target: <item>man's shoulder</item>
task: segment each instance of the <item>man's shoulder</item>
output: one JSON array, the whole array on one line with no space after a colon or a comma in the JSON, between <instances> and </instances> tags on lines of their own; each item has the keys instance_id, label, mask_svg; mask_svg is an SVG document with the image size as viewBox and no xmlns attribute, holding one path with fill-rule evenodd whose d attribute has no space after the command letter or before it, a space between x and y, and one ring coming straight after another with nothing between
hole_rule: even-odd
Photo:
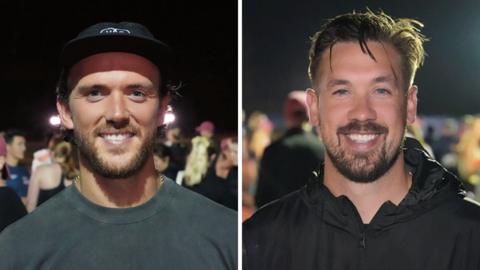
<instances>
[{"instance_id":1,"label":"man's shoulder","mask_svg":"<svg viewBox=\"0 0 480 270\"><path fill-rule=\"evenodd\" d=\"M7 227L0 235L0 253L2 248L15 249L14 247L22 248L22 246L29 246L33 243L37 243L43 239L54 239L57 232L61 230L60 227L65 221L69 219L68 214L72 212L67 209L64 196L60 193L43 204L34 211Z\"/></svg>"},{"instance_id":2,"label":"man's shoulder","mask_svg":"<svg viewBox=\"0 0 480 270\"><path fill-rule=\"evenodd\" d=\"M282 226L294 219L310 211L310 206L306 201L304 196L305 188L303 188L286 195L279 199L269 203L263 206L256 211L251 218L250 218L243 223L243 229L246 234L247 235L265 230L268 231L274 226Z\"/></svg>"},{"instance_id":3,"label":"man's shoulder","mask_svg":"<svg viewBox=\"0 0 480 270\"><path fill-rule=\"evenodd\" d=\"M315 135L309 132L300 132L302 133L287 135L289 136L283 136L271 143L265 150L264 155L275 155L282 152L295 150L305 152L311 152L317 155L321 155L323 153L324 149L323 145Z\"/></svg>"},{"instance_id":4,"label":"man's shoulder","mask_svg":"<svg viewBox=\"0 0 480 270\"><path fill-rule=\"evenodd\" d=\"M453 200L453 202L449 204L448 210L447 210L452 217L459 222L456 222L467 226L472 225L478 228L480 232L480 203L470 198L466 197L464 199L460 198Z\"/></svg>"},{"instance_id":5,"label":"man's shoulder","mask_svg":"<svg viewBox=\"0 0 480 270\"><path fill-rule=\"evenodd\" d=\"M24 174L28 175L29 174L28 169L24 166L19 164L15 166L12 166L7 164L8 168L12 173L19 174Z\"/></svg>"},{"instance_id":6,"label":"man's shoulder","mask_svg":"<svg viewBox=\"0 0 480 270\"><path fill-rule=\"evenodd\" d=\"M235 257L237 242L237 231L238 223L237 212L227 208L212 201L201 195L176 184L175 182L169 180L168 188L170 199L168 213L168 217L176 224L173 229L190 235L196 241L212 243L216 246L221 248L223 253Z\"/></svg>"},{"instance_id":7,"label":"man's shoulder","mask_svg":"<svg viewBox=\"0 0 480 270\"><path fill-rule=\"evenodd\" d=\"M221 205L197 193L183 187L175 183L173 180L167 179L169 192L171 197L171 205L175 208L173 211L186 218L191 219L191 221L200 222L203 220L205 222L219 222L225 224L231 224L236 226L237 214L236 212Z\"/></svg>"}]
</instances>

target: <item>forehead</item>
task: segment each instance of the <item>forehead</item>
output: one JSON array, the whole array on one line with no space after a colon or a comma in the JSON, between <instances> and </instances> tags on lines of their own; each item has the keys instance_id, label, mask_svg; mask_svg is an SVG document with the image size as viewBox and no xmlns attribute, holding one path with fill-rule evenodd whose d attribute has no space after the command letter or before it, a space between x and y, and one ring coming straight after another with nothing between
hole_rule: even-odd
<instances>
[{"instance_id":1,"label":"forehead","mask_svg":"<svg viewBox=\"0 0 480 270\"><path fill-rule=\"evenodd\" d=\"M372 77L388 77L393 78L397 83L401 78L401 59L399 54L391 44L374 41L367 41L368 48L374 57L374 60L367 52L362 50L358 42L340 42L335 44L331 50L327 49L322 54L317 76L317 83L324 84L328 83L331 79L338 80L345 80L349 81L359 79L368 79Z\"/></svg>"},{"instance_id":2,"label":"forehead","mask_svg":"<svg viewBox=\"0 0 480 270\"><path fill-rule=\"evenodd\" d=\"M25 137L16 135L16 136L13 137L12 142L13 143L19 143L24 142L26 141Z\"/></svg>"},{"instance_id":3,"label":"forehead","mask_svg":"<svg viewBox=\"0 0 480 270\"><path fill-rule=\"evenodd\" d=\"M86 76L97 73L115 71L128 71L137 73L151 80L155 85L159 85L160 81L160 72L155 64L154 64L149 60L139 55L121 52L107 52L92 55L83 59L74 65L69 72L68 83L70 86L74 86L79 81Z\"/></svg>"}]
</instances>

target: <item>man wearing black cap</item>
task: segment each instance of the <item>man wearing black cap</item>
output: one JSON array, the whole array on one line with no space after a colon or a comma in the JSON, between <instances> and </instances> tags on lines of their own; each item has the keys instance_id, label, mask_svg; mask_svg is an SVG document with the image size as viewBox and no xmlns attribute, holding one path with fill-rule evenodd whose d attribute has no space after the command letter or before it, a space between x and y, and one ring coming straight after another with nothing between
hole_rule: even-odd
<instances>
[{"instance_id":1,"label":"man wearing black cap","mask_svg":"<svg viewBox=\"0 0 480 270\"><path fill-rule=\"evenodd\" d=\"M185 190L155 171L152 150L157 128L161 124L168 99L167 73L170 66L170 50L165 44L155 39L148 29L136 23L123 22L119 23L100 23L87 28L65 46L61 56L62 73L57 90L57 106L63 126L73 139L79 149L80 175L73 185L21 221L9 227L0 237L0 269L6 269L236 269L236 214L202 197Z\"/></svg>"}]
</instances>

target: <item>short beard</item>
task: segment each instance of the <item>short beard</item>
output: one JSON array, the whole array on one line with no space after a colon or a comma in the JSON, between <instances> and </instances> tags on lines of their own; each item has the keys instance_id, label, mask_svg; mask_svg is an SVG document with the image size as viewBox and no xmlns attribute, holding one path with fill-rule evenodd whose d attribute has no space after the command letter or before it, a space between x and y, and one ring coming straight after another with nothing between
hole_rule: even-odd
<instances>
[{"instance_id":1,"label":"short beard","mask_svg":"<svg viewBox=\"0 0 480 270\"><path fill-rule=\"evenodd\" d=\"M382 176L391 168L398 158L402 150L403 142L398 149L389 156L387 155L386 146L385 144L378 154L380 158L373 164L373 168L369 169L368 168L372 162L371 162L377 153L373 153L364 155L359 155L355 156L355 160L351 161L346 158L346 153L340 149L332 151L326 147L325 148L330 159L337 170L345 177L353 182L360 183L371 183L373 182ZM358 163L355 165L352 163Z\"/></svg>"},{"instance_id":2,"label":"short beard","mask_svg":"<svg viewBox=\"0 0 480 270\"><path fill-rule=\"evenodd\" d=\"M87 137L75 130L74 131L74 142L78 148L81 160L86 163L94 172L105 178L110 179L128 178L134 175L140 171L153 151L154 142L156 132L146 137L138 152L134 156L128 166L120 167L116 167L101 157L100 157L93 144ZM98 133L94 132L92 133L95 135Z\"/></svg>"},{"instance_id":3,"label":"short beard","mask_svg":"<svg viewBox=\"0 0 480 270\"><path fill-rule=\"evenodd\" d=\"M398 158L403 147L403 138L394 148L391 153L387 153L387 145L385 141L381 149L376 150L376 149L369 153L359 154L352 153L352 154L347 153L340 145L340 141L336 142L338 143L325 141L325 148L328 156L337 170L348 179L357 183L369 183L373 182L385 174L393 165ZM361 122L355 120L342 127L338 128L337 132L337 136L356 132L369 131L376 134L387 136L389 132L388 128L371 121Z\"/></svg>"}]
</instances>

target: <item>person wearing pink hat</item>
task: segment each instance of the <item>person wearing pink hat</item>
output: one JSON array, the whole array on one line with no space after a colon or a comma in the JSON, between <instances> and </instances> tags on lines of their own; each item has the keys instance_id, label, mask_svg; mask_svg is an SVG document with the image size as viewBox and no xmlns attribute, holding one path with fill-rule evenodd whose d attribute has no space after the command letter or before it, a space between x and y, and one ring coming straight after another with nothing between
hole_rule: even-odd
<instances>
[{"instance_id":1,"label":"person wearing pink hat","mask_svg":"<svg viewBox=\"0 0 480 270\"><path fill-rule=\"evenodd\" d=\"M15 192L10 188L6 186L6 182L9 178L9 174L6 165L6 144L4 138L0 137L0 198L0 232L9 225L27 214L25 207Z\"/></svg>"},{"instance_id":2,"label":"person wearing pink hat","mask_svg":"<svg viewBox=\"0 0 480 270\"><path fill-rule=\"evenodd\" d=\"M316 136L309 130L306 101L306 95L305 91L293 90L286 96L283 107L283 118L286 129L284 134L265 149L260 164L257 188L255 196L256 207L260 207L304 186L311 176L311 172L319 168L324 158L324 149L322 144Z\"/></svg>"},{"instance_id":3,"label":"person wearing pink hat","mask_svg":"<svg viewBox=\"0 0 480 270\"><path fill-rule=\"evenodd\" d=\"M196 130L200 135L208 138L212 138L214 134L215 128L214 124L210 121L203 121L196 129Z\"/></svg>"}]
</instances>

